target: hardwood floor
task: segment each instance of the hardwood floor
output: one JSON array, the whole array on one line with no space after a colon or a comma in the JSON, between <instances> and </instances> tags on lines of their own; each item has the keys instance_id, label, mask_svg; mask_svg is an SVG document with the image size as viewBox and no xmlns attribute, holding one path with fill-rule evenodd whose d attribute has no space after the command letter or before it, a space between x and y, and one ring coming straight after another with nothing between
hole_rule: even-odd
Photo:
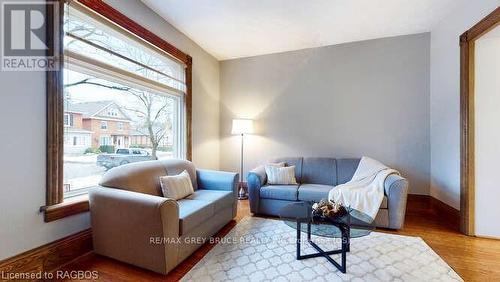
<instances>
[{"instance_id":1,"label":"hardwood floor","mask_svg":"<svg viewBox=\"0 0 500 282\"><path fill-rule=\"evenodd\" d=\"M500 281L500 240L478 238L465 236L460 234L457 227L450 224L454 220L436 215L430 207L429 202L422 198L413 197L409 203L404 230L395 231L387 230L380 230L376 231L403 235L416 236L423 238L428 245L438 254L466 281ZM214 245L207 244L203 246L171 272L168 276L163 276L107 258L93 254L88 254L65 266L62 270L86 270L99 272L99 281L177 281L187 273ZM236 220L225 226L217 235L221 237L228 233L238 221L247 216L251 216L249 209L248 201L240 201Z\"/></svg>"}]
</instances>

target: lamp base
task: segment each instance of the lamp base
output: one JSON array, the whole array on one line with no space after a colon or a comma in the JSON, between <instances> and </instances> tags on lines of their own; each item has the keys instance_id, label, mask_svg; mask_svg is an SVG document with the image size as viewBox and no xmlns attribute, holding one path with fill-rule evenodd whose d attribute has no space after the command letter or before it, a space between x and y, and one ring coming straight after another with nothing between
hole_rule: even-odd
<instances>
[{"instance_id":1,"label":"lamp base","mask_svg":"<svg viewBox=\"0 0 500 282\"><path fill-rule=\"evenodd\" d=\"M238 194L238 200L244 200L248 199L248 197L244 188L244 184L243 186L241 182L240 183L240 188Z\"/></svg>"}]
</instances>

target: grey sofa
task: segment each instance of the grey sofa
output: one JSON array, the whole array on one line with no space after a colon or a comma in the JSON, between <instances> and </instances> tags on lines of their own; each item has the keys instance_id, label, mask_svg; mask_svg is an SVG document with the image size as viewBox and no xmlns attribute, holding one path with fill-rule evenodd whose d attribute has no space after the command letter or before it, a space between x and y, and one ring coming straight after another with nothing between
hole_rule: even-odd
<instances>
[{"instance_id":1,"label":"grey sofa","mask_svg":"<svg viewBox=\"0 0 500 282\"><path fill-rule=\"evenodd\" d=\"M166 274L204 243L199 239L213 235L236 216L237 206L237 184L238 174L233 173L203 170L197 170L191 162L182 160L165 160L133 163L111 169L103 177L99 187L90 192L89 199L94 249L96 253L160 273ZM184 170L188 170L196 192L188 197L177 201L162 196L159 180L160 176L178 174Z\"/></svg>"},{"instance_id":2,"label":"grey sofa","mask_svg":"<svg viewBox=\"0 0 500 282\"><path fill-rule=\"evenodd\" d=\"M294 201L317 201L328 198L328 192L333 186L345 183L351 179L359 163L360 159L314 158L293 157L295 158L281 158L269 161L272 162L285 162L287 166L295 166L295 172L298 185L267 185L266 173L263 165L256 168L249 172L247 178L250 207L251 213L278 216L281 208ZM402 228L404 224L408 189L408 181L403 177L396 175L389 175L385 181L385 195L379 211L375 220L377 227L396 229Z\"/></svg>"}]
</instances>

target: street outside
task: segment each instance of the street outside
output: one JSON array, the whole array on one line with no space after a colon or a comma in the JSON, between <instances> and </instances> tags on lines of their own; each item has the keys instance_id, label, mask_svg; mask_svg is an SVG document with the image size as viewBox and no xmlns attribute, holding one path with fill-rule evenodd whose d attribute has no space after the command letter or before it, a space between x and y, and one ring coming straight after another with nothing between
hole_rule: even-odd
<instances>
[{"instance_id":1,"label":"street outside","mask_svg":"<svg viewBox=\"0 0 500 282\"><path fill-rule=\"evenodd\" d=\"M64 184L70 184L70 191L97 186L102 176L107 170L103 167L97 166L96 163L98 154L87 154L83 155L64 155ZM157 153L158 159L165 159L172 158L172 152L166 152L158 151Z\"/></svg>"}]
</instances>

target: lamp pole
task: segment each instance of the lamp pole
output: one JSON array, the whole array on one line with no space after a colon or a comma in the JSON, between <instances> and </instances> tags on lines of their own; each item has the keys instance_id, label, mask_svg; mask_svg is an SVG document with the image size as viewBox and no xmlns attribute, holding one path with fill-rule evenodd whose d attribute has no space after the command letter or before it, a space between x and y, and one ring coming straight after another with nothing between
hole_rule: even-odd
<instances>
[{"instance_id":1,"label":"lamp pole","mask_svg":"<svg viewBox=\"0 0 500 282\"><path fill-rule=\"evenodd\" d=\"M241 133L241 146L240 163L240 167L239 188L238 199L240 200L244 200L248 198L246 194L245 190L243 186L243 174L244 150L244 135L245 134Z\"/></svg>"},{"instance_id":2,"label":"lamp pole","mask_svg":"<svg viewBox=\"0 0 500 282\"><path fill-rule=\"evenodd\" d=\"M243 200L249 198L243 184L244 174L243 176L244 170L244 135L248 133L253 133L253 121L250 119L232 119L232 127L231 134L240 135L241 139L240 163L240 169L239 174L240 174L238 186L238 199Z\"/></svg>"}]
</instances>

